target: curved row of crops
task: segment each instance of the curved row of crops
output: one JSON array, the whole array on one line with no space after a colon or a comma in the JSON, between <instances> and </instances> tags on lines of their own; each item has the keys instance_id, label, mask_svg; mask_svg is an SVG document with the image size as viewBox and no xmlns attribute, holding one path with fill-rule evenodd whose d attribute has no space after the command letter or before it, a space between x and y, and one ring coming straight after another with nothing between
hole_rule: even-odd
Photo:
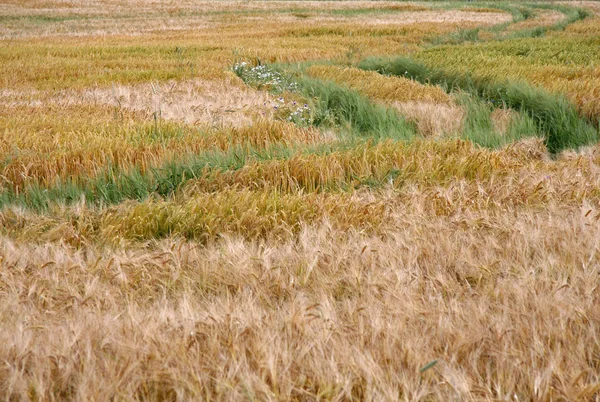
<instances>
[{"instance_id":1,"label":"curved row of crops","mask_svg":"<svg viewBox=\"0 0 600 402\"><path fill-rule=\"evenodd\" d=\"M338 400L594 400L600 391L600 282L600 149L598 145L600 2L559 3L343 1L272 1L6 0L0 12L0 400Z\"/></svg>"}]
</instances>

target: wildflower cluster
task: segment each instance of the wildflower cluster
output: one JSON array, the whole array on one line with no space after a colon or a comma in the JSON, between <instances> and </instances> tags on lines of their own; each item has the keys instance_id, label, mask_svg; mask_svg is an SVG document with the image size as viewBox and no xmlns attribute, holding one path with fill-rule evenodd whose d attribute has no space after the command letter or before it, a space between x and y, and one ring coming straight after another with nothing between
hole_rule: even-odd
<instances>
[{"instance_id":1,"label":"wildflower cluster","mask_svg":"<svg viewBox=\"0 0 600 402\"><path fill-rule=\"evenodd\" d=\"M288 116L288 120L296 123L297 124L312 124L312 120L311 111L308 104L298 105L293 101L292 103L296 110L291 111L290 115Z\"/></svg>"},{"instance_id":2,"label":"wildflower cluster","mask_svg":"<svg viewBox=\"0 0 600 402\"><path fill-rule=\"evenodd\" d=\"M296 82L285 76L279 72L264 65L251 66L248 62L238 62L233 67L233 71L246 83L260 88L265 87L281 92L288 90L288 91L292 91L296 90L298 86Z\"/></svg>"},{"instance_id":3,"label":"wildflower cluster","mask_svg":"<svg viewBox=\"0 0 600 402\"><path fill-rule=\"evenodd\" d=\"M280 97L275 100L271 101L269 106L273 108L275 116L282 120L286 120L301 125L308 125L312 124L312 119L311 110L308 104L302 104L295 101L287 101L282 97Z\"/></svg>"}]
</instances>

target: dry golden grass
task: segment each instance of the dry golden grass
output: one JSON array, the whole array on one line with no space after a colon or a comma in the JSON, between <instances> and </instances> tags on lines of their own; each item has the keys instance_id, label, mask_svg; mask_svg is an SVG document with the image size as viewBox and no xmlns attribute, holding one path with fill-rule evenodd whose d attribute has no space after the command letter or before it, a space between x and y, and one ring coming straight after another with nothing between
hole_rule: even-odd
<instances>
[{"instance_id":1,"label":"dry golden grass","mask_svg":"<svg viewBox=\"0 0 600 402\"><path fill-rule=\"evenodd\" d=\"M142 112L149 117L158 112L160 118L167 120L182 121L188 124L199 125L207 125L232 126L237 127L250 125L256 117L272 117L271 98L268 94L251 89L238 83L234 85L225 81L203 81L196 80L180 82L176 81L152 84L141 84L134 86L116 86L110 89L96 89L87 94L89 102L114 105L119 108L129 109Z\"/></svg>"},{"instance_id":2,"label":"dry golden grass","mask_svg":"<svg viewBox=\"0 0 600 402\"><path fill-rule=\"evenodd\" d=\"M321 15L317 14L313 16L304 13L288 15L275 15L277 16L264 15L254 16L245 18L246 20L259 21L275 20L288 23L303 21L309 21L321 23L335 23L339 22L350 23L360 26L375 26L384 25L389 27L409 25L420 23L434 23L453 24L457 23L483 25L492 25L496 23L507 22L511 20L510 14L498 12L481 12L450 10L437 10L435 11L420 11L389 14L364 15L358 16Z\"/></svg>"},{"instance_id":3,"label":"dry golden grass","mask_svg":"<svg viewBox=\"0 0 600 402\"><path fill-rule=\"evenodd\" d=\"M427 102L445 104L452 104L451 97L447 94L439 87L431 85L424 85L407 78L390 76L385 76L372 71L365 71L357 68L331 65L313 65L307 69L307 73L311 76L324 80L328 80L343 84L364 94L372 98L388 102Z\"/></svg>"},{"instance_id":4,"label":"dry golden grass","mask_svg":"<svg viewBox=\"0 0 600 402\"><path fill-rule=\"evenodd\" d=\"M597 368L600 352L597 280L600 209L592 206L570 207L555 203L543 209L511 209L471 212L465 196L463 212L437 218L427 206L428 193L414 192L395 217L398 227L381 237L333 229L326 223L304 229L293 241L278 243L227 238L200 248L192 243L169 241L152 245L152 249L100 250L90 246L76 249L61 244L27 245L1 240L2 346L1 389L2 396L89 399L303 399L425 400L478 399L593 400L600 386ZM434 359L438 364L422 374L418 370Z\"/></svg>"},{"instance_id":5,"label":"dry golden grass","mask_svg":"<svg viewBox=\"0 0 600 402\"><path fill-rule=\"evenodd\" d=\"M511 122L518 113L511 109L506 109L498 108L492 112L490 117L496 131L501 134L505 134L510 126Z\"/></svg>"},{"instance_id":6,"label":"dry golden grass","mask_svg":"<svg viewBox=\"0 0 600 402\"><path fill-rule=\"evenodd\" d=\"M600 401L600 146L549 156L541 139L529 139L492 151L445 135L460 132L465 112L440 88L342 66L312 65L307 73L359 91L372 100L398 109L426 137L409 142L367 141L333 151L310 152L303 147L340 140L333 128L325 132L278 121L266 93L245 87L229 70L235 61L292 62L327 59L347 63L364 57L407 54L438 35L507 21L511 14L491 8L434 9L431 3L348 1L58 0L0 0L0 191L21 191L32 183L51 187L58 179L84 184L108 167L149 169L210 150L227 151L239 146L301 148L286 158L265 160L251 156L235 170L204 169L172 194L96 208L82 202L69 206L51 204L44 213L9 205L0 210L0 400L405 400ZM434 64L453 63L453 68L486 69L493 77L517 77L570 94L584 113L593 114L599 104L597 67L588 61L599 22L594 17L542 38L458 47L454 55L449 46ZM516 112L496 111L490 116L497 132L505 133ZM570 63L543 64L565 49ZM555 14L542 12L532 26L549 23ZM590 9L599 9L594 2L572 2Z\"/></svg>"},{"instance_id":7,"label":"dry golden grass","mask_svg":"<svg viewBox=\"0 0 600 402\"><path fill-rule=\"evenodd\" d=\"M272 98L266 93L248 88L238 79L229 78L225 80L206 80L172 81L139 84L130 86L114 85L108 88L90 88L78 91L69 90L53 91L21 90L8 90L0 91L0 106L11 108L22 106L39 107L57 106L61 108L76 105L109 105L114 107L119 115L127 111L138 112L139 119L153 119L155 112L160 119L184 122L191 125L210 125L239 127L250 125L255 117L272 118L273 110L271 106Z\"/></svg>"},{"instance_id":8,"label":"dry golden grass","mask_svg":"<svg viewBox=\"0 0 600 402\"><path fill-rule=\"evenodd\" d=\"M577 0L575 1L570 1L558 2L561 4L569 5L583 8L593 12L594 14L599 15L600 15L600 4L596 1L583 1Z\"/></svg>"},{"instance_id":9,"label":"dry golden grass","mask_svg":"<svg viewBox=\"0 0 600 402\"><path fill-rule=\"evenodd\" d=\"M218 1L196 0L175 0L158 2L153 0L92 0L83 2L79 0L2 0L9 10L23 12L27 10L57 14L64 10L84 12L90 14L112 14L134 10L144 13L172 13L182 11L226 12L247 11L290 11L307 9L326 10L383 10L414 11L430 9L427 4L416 2L404 2L400 4L394 1L380 1L376 2L360 0L352 1L341 0L323 1L308 1L304 0L292 1L281 0L269 1L250 1L224 0ZM489 9L487 11L499 12L499 10Z\"/></svg>"},{"instance_id":10,"label":"dry golden grass","mask_svg":"<svg viewBox=\"0 0 600 402\"><path fill-rule=\"evenodd\" d=\"M203 29L149 33L140 36L74 37L67 36L13 40L5 40L0 52L3 62L0 66L0 86L13 90L27 88L46 90L73 89L85 89L92 86L109 87L116 83L124 85L154 81L164 82L174 79L222 80L228 77L227 71L238 57L258 58L265 62L294 62L323 59L346 59L349 51L362 48L361 56L404 53L416 49L425 39L464 28L473 28L477 23L416 23L403 26L370 25L357 25L352 22L337 22L318 24L311 22L288 24L268 20L258 23L254 21L224 23L217 29ZM266 46L265 38L270 38Z\"/></svg>"},{"instance_id":11,"label":"dry golden grass","mask_svg":"<svg viewBox=\"0 0 600 402\"><path fill-rule=\"evenodd\" d=\"M54 37L89 37L121 35L141 36L156 33L184 31L219 31L234 22L252 22L263 21L281 24L286 22L305 23L342 23L356 25L374 25L401 26L419 23L486 25L510 20L510 14L497 10L478 12L466 10L443 10L429 11L429 5L411 3L401 4L393 2L337 1L326 2L318 1L195 1L189 2L120 1L94 2L77 2L51 3L45 6L40 2L8 4L0 11L0 17L6 18L0 26L0 39Z\"/></svg>"},{"instance_id":12,"label":"dry golden grass","mask_svg":"<svg viewBox=\"0 0 600 402\"><path fill-rule=\"evenodd\" d=\"M586 4L586 8L590 9L594 13L594 17L589 18L572 24L566 28L566 33L569 34L584 36L596 36L600 34L600 7L592 8Z\"/></svg>"},{"instance_id":13,"label":"dry golden grass","mask_svg":"<svg viewBox=\"0 0 600 402\"><path fill-rule=\"evenodd\" d=\"M99 212L79 207L58 221L13 210L2 212L2 227L17 241L2 238L0 251L2 359L0 393L5 396L89 399L311 399L420 400L477 399L594 400L600 388L597 367L600 355L598 295L600 192L600 153L596 147L578 156L566 155L556 161L546 158L542 144L529 141L496 151L477 150L470 144L455 140L437 145L428 140L410 145L403 158L415 175L402 189L352 195L270 195L246 191L223 191L194 198L194 190L175 204L154 201ZM84 231L97 230L105 237L152 238L166 216L175 234L208 233L203 244L174 240L118 249L99 247ZM438 364L421 374L418 370L434 359Z\"/></svg>"},{"instance_id":14,"label":"dry golden grass","mask_svg":"<svg viewBox=\"0 0 600 402\"><path fill-rule=\"evenodd\" d=\"M537 15L535 17L522 21L510 25L507 29L508 32L515 31L523 29L529 29L539 27L547 27L557 23L565 18L564 14L560 12L553 10L536 10Z\"/></svg>"},{"instance_id":15,"label":"dry golden grass","mask_svg":"<svg viewBox=\"0 0 600 402\"><path fill-rule=\"evenodd\" d=\"M415 123L420 134L424 136L436 136L458 134L462 127L465 114L464 110L460 106L440 103L414 102L394 102L393 105L402 115L406 116L407 120Z\"/></svg>"},{"instance_id":16,"label":"dry golden grass","mask_svg":"<svg viewBox=\"0 0 600 402\"><path fill-rule=\"evenodd\" d=\"M49 225L54 237L26 243L2 238L0 251L2 307L0 311L3 367L0 392L5 396L89 399L321 399L479 399L594 400L600 388L597 367L600 355L598 292L600 193L600 153L596 147L578 156L565 156L556 161L545 158L542 144L529 141L498 151L477 150L458 140L434 149L431 142L415 143L405 155L422 178L437 177L418 163L429 161L429 168L449 172L418 152L454 156L455 179L409 182L400 192L385 188L380 195L280 196L275 204L250 192L221 192L188 199L182 210L172 209L165 203L148 203L145 219L134 218L142 205L109 210L99 221L103 235L145 235L166 211L173 221L191 227L195 219L208 219L217 210L213 228L224 228L229 221L231 237L211 236L205 245L173 240L122 249L101 248L83 238L76 249L63 243L70 240L65 224ZM16 211L3 212L3 228L15 225L37 237L41 220ZM77 235L97 212L81 209L67 220ZM473 178L464 164L478 164L482 172ZM373 236L363 229L374 225L386 229ZM285 222L296 224L297 235L286 234ZM434 359L438 364L421 374L418 370ZM276 208L277 214L256 213L262 208Z\"/></svg>"}]
</instances>

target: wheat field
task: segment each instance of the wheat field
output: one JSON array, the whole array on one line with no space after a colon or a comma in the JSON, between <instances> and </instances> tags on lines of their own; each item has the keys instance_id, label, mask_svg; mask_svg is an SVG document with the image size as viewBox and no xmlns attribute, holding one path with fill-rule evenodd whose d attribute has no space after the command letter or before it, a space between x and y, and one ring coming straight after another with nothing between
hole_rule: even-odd
<instances>
[{"instance_id":1,"label":"wheat field","mask_svg":"<svg viewBox=\"0 0 600 402\"><path fill-rule=\"evenodd\" d=\"M0 0L0 399L8 401L185 401L189 400L330 401L600 401L600 2L289 0Z\"/></svg>"}]
</instances>

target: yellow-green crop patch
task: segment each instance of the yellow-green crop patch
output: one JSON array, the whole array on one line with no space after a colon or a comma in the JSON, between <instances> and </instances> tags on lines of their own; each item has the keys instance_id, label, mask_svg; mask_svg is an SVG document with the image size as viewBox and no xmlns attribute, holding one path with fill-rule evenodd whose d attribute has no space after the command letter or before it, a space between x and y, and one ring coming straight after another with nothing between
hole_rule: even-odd
<instances>
[{"instance_id":1,"label":"yellow-green crop patch","mask_svg":"<svg viewBox=\"0 0 600 402\"><path fill-rule=\"evenodd\" d=\"M291 400L549 400L598 400L600 389L600 297L600 7L598 2L295 0L88 0L0 0L0 400Z\"/></svg>"}]
</instances>

